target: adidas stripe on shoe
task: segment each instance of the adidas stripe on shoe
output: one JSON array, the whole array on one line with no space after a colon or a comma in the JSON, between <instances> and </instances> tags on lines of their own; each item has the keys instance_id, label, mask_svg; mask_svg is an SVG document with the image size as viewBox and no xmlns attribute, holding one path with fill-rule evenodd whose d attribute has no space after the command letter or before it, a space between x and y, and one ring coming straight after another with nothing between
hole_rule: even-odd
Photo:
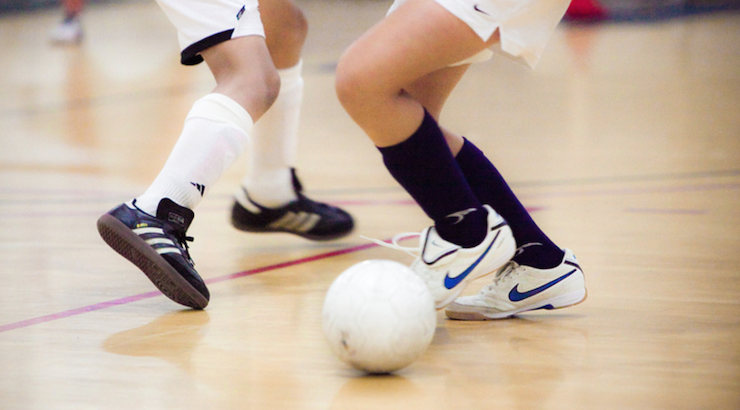
<instances>
[{"instance_id":1,"label":"adidas stripe on shoe","mask_svg":"<svg viewBox=\"0 0 740 410\"><path fill-rule=\"evenodd\" d=\"M264 207L251 200L246 190L242 188L237 194L232 208L231 223L235 228L244 231L261 233L276 232L291 233L312 240L319 241L337 239L347 235L354 229L354 221L350 214L339 208L311 200L302 194L302 187L293 169L293 187L298 199L278 208L272 208Z\"/></svg>"},{"instance_id":2,"label":"adidas stripe on shoe","mask_svg":"<svg viewBox=\"0 0 740 410\"><path fill-rule=\"evenodd\" d=\"M191 237L186 236L186 232L195 214L189 209L180 206L166 198L159 203L156 217L137 209L135 200L120 205L99 218L97 224L99 233L103 239L111 248L138 267L162 293L175 302L196 309L202 309L207 306L210 296L205 283L194 268L194 264L188 252L187 241L192 241Z\"/></svg>"}]
</instances>

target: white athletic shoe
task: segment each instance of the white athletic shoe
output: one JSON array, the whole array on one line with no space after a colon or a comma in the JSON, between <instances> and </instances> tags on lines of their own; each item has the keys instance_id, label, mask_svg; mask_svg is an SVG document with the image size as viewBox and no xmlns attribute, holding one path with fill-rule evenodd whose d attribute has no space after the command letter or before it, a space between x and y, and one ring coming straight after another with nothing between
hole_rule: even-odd
<instances>
[{"instance_id":1,"label":"white athletic shoe","mask_svg":"<svg viewBox=\"0 0 740 410\"><path fill-rule=\"evenodd\" d=\"M58 25L50 32L49 37L50 41L55 44L77 44L82 41L83 33L82 27L78 19L74 19L62 22Z\"/></svg>"},{"instance_id":2,"label":"white athletic shoe","mask_svg":"<svg viewBox=\"0 0 740 410\"><path fill-rule=\"evenodd\" d=\"M416 257L410 268L425 281L433 296L437 309L442 309L456 298L471 281L494 272L501 268L513 257L516 247L512 232L506 221L489 206L484 205L488 213L488 233L482 243L473 248L464 248L444 240L438 234L433 225L420 233L408 233L400 234L393 238L392 245L368 238L382 246L405 251ZM398 245L397 241L412 236L420 236L420 244L416 247L407 247Z\"/></svg>"},{"instance_id":3,"label":"white athletic shoe","mask_svg":"<svg viewBox=\"0 0 740 410\"><path fill-rule=\"evenodd\" d=\"M575 305L585 300L587 296L584 275L572 251L564 248L565 256L560 265L550 269L538 269L511 261L497 273L492 283L486 286L476 295L460 297L448 306L445 313L448 318L462 320L486 320L506 318L525 311L541 309L556 309Z\"/></svg>"}]
</instances>

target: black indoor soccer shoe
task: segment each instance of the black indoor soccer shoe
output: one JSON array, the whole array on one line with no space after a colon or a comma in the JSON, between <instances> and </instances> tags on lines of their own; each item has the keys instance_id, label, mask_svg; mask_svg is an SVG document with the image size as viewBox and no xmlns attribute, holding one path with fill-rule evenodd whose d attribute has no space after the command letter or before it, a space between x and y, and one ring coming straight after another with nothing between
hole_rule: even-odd
<instances>
[{"instance_id":1,"label":"black indoor soccer shoe","mask_svg":"<svg viewBox=\"0 0 740 410\"><path fill-rule=\"evenodd\" d=\"M194 217L193 211L178 205L166 197L159 202L156 218L136 208L136 201L125 203L113 209L99 218L97 224L99 233L108 245L143 271L146 275L162 293L177 303L196 309L204 309L209 301L209 292L204 282L194 268L194 263L189 256L187 242L194 238L186 236L186 232Z\"/></svg>"},{"instance_id":2,"label":"black indoor soccer shoe","mask_svg":"<svg viewBox=\"0 0 740 410\"><path fill-rule=\"evenodd\" d=\"M302 194L302 186L293 168L293 186L298 199L278 208L270 208L264 207L252 201L247 192L243 188L237 196L232 208L231 219L232 225L239 230L250 232L278 232L291 233L312 240L320 241L337 239L347 235L354 229L354 221L350 214L339 208L311 200Z\"/></svg>"}]
</instances>

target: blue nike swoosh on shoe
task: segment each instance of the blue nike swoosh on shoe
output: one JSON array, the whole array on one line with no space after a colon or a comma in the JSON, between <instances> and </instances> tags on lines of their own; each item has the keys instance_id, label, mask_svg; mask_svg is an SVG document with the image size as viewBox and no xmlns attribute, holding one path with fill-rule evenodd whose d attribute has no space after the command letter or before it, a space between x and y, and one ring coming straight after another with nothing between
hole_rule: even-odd
<instances>
[{"instance_id":1,"label":"blue nike swoosh on shoe","mask_svg":"<svg viewBox=\"0 0 740 410\"><path fill-rule=\"evenodd\" d=\"M546 290L560 282L568 277L578 270L573 268L570 272L543 285L534 289L521 293L518 290L518 284L510 291L509 295L509 299L514 302L522 301L528 298L536 295Z\"/></svg>"},{"instance_id":2,"label":"blue nike swoosh on shoe","mask_svg":"<svg viewBox=\"0 0 740 410\"><path fill-rule=\"evenodd\" d=\"M446 276L444 280L444 285L446 289L451 289L458 285L463 279L471 273L474 269L488 253L492 246L496 242L498 235L499 237L500 232L497 232L496 236L489 245L480 257L464 271L460 274L453 278L449 278L449 272Z\"/></svg>"}]
</instances>

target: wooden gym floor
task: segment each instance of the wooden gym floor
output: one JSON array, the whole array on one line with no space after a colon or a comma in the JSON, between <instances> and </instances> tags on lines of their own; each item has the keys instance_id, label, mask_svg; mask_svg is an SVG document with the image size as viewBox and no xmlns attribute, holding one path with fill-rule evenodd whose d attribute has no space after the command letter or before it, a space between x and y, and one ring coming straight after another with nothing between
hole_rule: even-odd
<instances>
[{"instance_id":1,"label":"wooden gym floor","mask_svg":"<svg viewBox=\"0 0 740 410\"><path fill-rule=\"evenodd\" d=\"M0 16L0 131L0 409L103 409L740 409L740 44L740 13L709 14L649 23L611 23L585 26L561 25L536 70L530 71L501 58L472 68L451 99L441 121L469 137L490 155L532 214L558 244L574 249L586 272L589 298L581 305L559 311L529 313L505 321L470 323L446 320L441 312L433 344L420 360L391 377L364 377L333 358L322 336L320 310L327 287L342 270L363 259L380 258L411 262L405 254L370 246L360 235L386 239L400 232L421 230L429 221L387 174L377 152L335 101L332 71L343 48L385 13L389 1L300 0L312 26L305 52L305 102L297 164L309 195L347 208L358 220L352 237L326 244L283 235L250 235L233 230L227 220L231 197L245 168L243 159L228 172L196 211L191 249L200 272L208 281L213 300L206 311L186 311L158 293L144 276L105 245L94 229L98 215L143 191L165 161L191 103L213 85L206 67L180 67L175 33L153 1L89 6L83 18L87 36L80 47L51 47L45 35L59 20L58 10ZM476 292L489 279L481 279L465 292Z\"/></svg>"}]
</instances>

